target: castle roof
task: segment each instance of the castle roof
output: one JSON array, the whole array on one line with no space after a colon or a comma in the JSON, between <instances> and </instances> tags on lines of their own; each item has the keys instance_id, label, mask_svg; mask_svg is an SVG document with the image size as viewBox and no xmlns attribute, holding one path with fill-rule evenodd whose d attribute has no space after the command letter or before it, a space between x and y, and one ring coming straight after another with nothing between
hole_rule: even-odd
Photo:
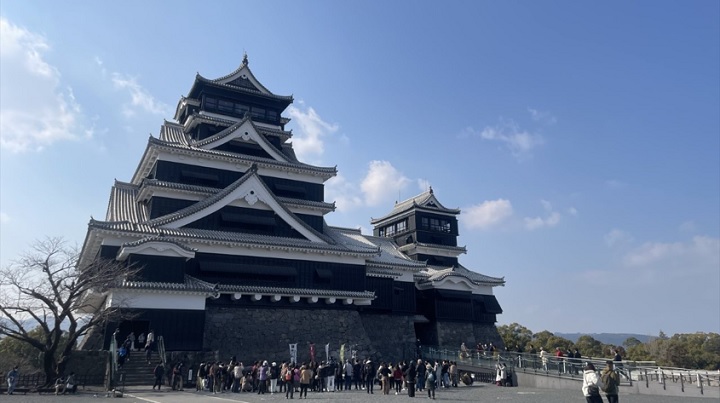
<instances>
[{"instance_id":1,"label":"castle roof","mask_svg":"<svg viewBox=\"0 0 720 403\"><path fill-rule=\"evenodd\" d=\"M376 225L380 224L392 218L399 218L401 215L408 214L415 210L420 209L436 213L451 215L456 215L460 213L460 209L451 209L444 206L440 203L434 195L432 188L429 188L428 190L418 195L398 203L396 203L392 211L383 217L371 219L371 224Z\"/></svg>"}]
</instances>

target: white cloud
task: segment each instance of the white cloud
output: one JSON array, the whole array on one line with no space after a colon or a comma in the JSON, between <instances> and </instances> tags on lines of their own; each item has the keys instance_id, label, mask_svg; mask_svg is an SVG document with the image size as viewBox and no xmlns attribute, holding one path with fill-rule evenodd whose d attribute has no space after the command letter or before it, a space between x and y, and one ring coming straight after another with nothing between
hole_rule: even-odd
<instances>
[{"instance_id":1,"label":"white cloud","mask_svg":"<svg viewBox=\"0 0 720 403\"><path fill-rule=\"evenodd\" d=\"M58 141L82 138L88 132L81 126L82 114L70 88L61 89L61 75L57 68L49 64L44 58L50 47L46 38L15 25L0 16L0 56L2 63L0 74L0 146L16 153L31 150L40 150Z\"/></svg>"},{"instance_id":2,"label":"white cloud","mask_svg":"<svg viewBox=\"0 0 720 403\"><path fill-rule=\"evenodd\" d=\"M533 149L541 145L545 142L543 137L539 134L521 130L517 124L511 120L504 120L496 126L486 126L483 130L478 133L472 128L468 128L467 131L472 134L480 137L484 140L498 142L502 144L517 158L522 158L530 155Z\"/></svg>"},{"instance_id":3,"label":"white cloud","mask_svg":"<svg viewBox=\"0 0 720 403\"><path fill-rule=\"evenodd\" d=\"M695 222L691 220L690 220L683 222L679 227L680 232L685 232L689 233L694 232L697 230L697 226Z\"/></svg>"},{"instance_id":4,"label":"white cloud","mask_svg":"<svg viewBox=\"0 0 720 403\"><path fill-rule=\"evenodd\" d=\"M359 196L358 187L355 185L347 181L345 177L340 174L338 174L326 182L325 185L326 199L332 202L333 200L336 204L336 210L340 212L347 212L363 205L363 198Z\"/></svg>"},{"instance_id":5,"label":"white cloud","mask_svg":"<svg viewBox=\"0 0 720 403\"><path fill-rule=\"evenodd\" d=\"M577 216L578 214L578 210L574 207L570 207L569 209L568 207L567 213L572 216Z\"/></svg>"},{"instance_id":6,"label":"white cloud","mask_svg":"<svg viewBox=\"0 0 720 403\"><path fill-rule=\"evenodd\" d=\"M549 112L545 111L540 111L532 108L528 108L528 111L534 121L546 124L555 124L557 121L556 117Z\"/></svg>"},{"instance_id":7,"label":"white cloud","mask_svg":"<svg viewBox=\"0 0 720 403\"><path fill-rule=\"evenodd\" d=\"M651 266L659 269L674 270L684 273L688 273L701 271L706 272L716 272L720 264L720 239L703 236L695 236L688 242L663 243L659 242L648 242L626 254L623 261L629 267L646 267Z\"/></svg>"},{"instance_id":8,"label":"white cloud","mask_svg":"<svg viewBox=\"0 0 720 403\"><path fill-rule=\"evenodd\" d=\"M525 224L526 229L533 230L545 227L554 227L560 222L561 216L558 212L552 212L545 217L528 217L524 218Z\"/></svg>"},{"instance_id":9,"label":"white cloud","mask_svg":"<svg viewBox=\"0 0 720 403\"><path fill-rule=\"evenodd\" d=\"M324 152L324 137L337 131L339 127L337 124L332 124L324 121L311 106L303 111L291 104L286 111L293 121L299 128L299 136L297 133L293 135L293 148L299 160L305 162L319 162Z\"/></svg>"},{"instance_id":10,"label":"white cloud","mask_svg":"<svg viewBox=\"0 0 720 403\"><path fill-rule=\"evenodd\" d=\"M561 214L553 210L552 204L546 200L539 200L542 206L546 213L545 217L528 217L524 218L525 228L529 230L533 230L545 227L554 227L560 222L561 218Z\"/></svg>"},{"instance_id":11,"label":"white cloud","mask_svg":"<svg viewBox=\"0 0 720 403\"><path fill-rule=\"evenodd\" d=\"M612 247L618 245L624 244L628 244L634 241L634 238L628 233L622 230L618 229L614 229L607 233L604 237L605 242L608 246Z\"/></svg>"},{"instance_id":12,"label":"white cloud","mask_svg":"<svg viewBox=\"0 0 720 403\"><path fill-rule=\"evenodd\" d=\"M171 111L170 107L166 104L157 100L143 87L138 83L136 78L116 72L112 74L112 81L115 88L121 90L127 90L130 95L131 99L130 103L123 105L123 114L127 117L132 117L140 110L149 113L164 116L169 115ZM95 60L97 64L99 59ZM101 60L99 65L102 65Z\"/></svg>"},{"instance_id":13,"label":"white cloud","mask_svg":"<svg viewBox=\"0 0 720 403\"><path fill-rule=\"evenodd\" d=\"M403 190L411 183L410 179L406 177L399 171L388 161L376 161L369 162L368 173L362 181L360 187L363 194L366 205L371 206L375 206L383 203L387 201L397 200L397 195L402 193Z\"/></svg>"},{"instance_id":14,"label":"white cloud","mask_svg":"<svg viewBox=\"0 0 720 403\"><path fill-rule=\"evenodd\" d=\"M428 179L417 179L418 190L419 188L420 192L424 192L429 190L431 185Z\"/></svg>"},{"instance_id":15,"label":"white cloud","mask_svg":"<svg viewBox=\"0 0 720 403\"><path fill-rule=\"evenodd\" d=\"M9 215L8 214L4 212L0 212L0 223L7 223L11 220Z\"/></svg>"},{"instance_id":16,"label":"white cloud","mask_svg":"<svg viewBox=\"0 0 720 403\"><path fill-rule=\"evenodd\" d=\"M497 226L513 215L513 208L510 201L503 199L496 199L498 200L485 201L479 204L462 209L462 222L468 229L475 229L486 230Z\"/></svg>"}]
</instances>

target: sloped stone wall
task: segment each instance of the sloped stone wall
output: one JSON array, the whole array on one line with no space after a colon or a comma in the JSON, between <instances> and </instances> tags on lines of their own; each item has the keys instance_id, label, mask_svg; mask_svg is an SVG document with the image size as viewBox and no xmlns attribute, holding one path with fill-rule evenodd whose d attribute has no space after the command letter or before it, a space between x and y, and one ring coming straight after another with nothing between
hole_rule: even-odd
<instances>
[{"instance_id":1,"label":"sloped stone wall","mask_svg":"<svg viewBox=\"0 0 720 403\"><path fill-rule=\"evenodd\" d=\"M361 316L364 326L377 354L372 358L388 361L407 360L415 358L416 344L415 345L416 337L412 316L404 315L376 314L364 313Z\"/></svg>"},{"instance_id":2,"label":"sloped stone wall","mask_svg":"<svg viewBox=\"0 0 720 403\"><path fill-rule=\"evenodd\" d=\"M497 330L496 326L493 324L485 324L473 323L473 333L477 342L484 343L491 343L497 348L501 351L504 350L504 343Z\"/></svg>"},{"instance_id":3,"label":"sloped stone wall","mask_svg":"<svg viewBox=\"0 0 720 403\"><path fill-rule=\"evenodd\" d=\"M472 323L452 322L445 321L437 323L437 329L439 345L445 348L455 349L459 350L461 345L464 342L468 346L473 346L476 344L474 331Z\"/></svg>"},{"instance_id":4,"label":"sloped stone wall","mask_svg":"<svg viewBox=\"0 0 720 403\"><path fill-rule=\"evenodd\" d=\"M223 361L233 356L244 363L262 360L281 362L289 360L289 343L298 343L298 362L306 362L310 360L309 346L311 342L315 344L317 360L325 360L325 345L330 342L330 355L339 360L340 345L345 343L345 357L350 358L351 345L359 346L358 357L366 357L374 353L371 342L358 312L349 310L309 309L277 309L222 307L207 307L206 312L204 343L205 349L216 351Z\"/></svg>"}]
</instances>

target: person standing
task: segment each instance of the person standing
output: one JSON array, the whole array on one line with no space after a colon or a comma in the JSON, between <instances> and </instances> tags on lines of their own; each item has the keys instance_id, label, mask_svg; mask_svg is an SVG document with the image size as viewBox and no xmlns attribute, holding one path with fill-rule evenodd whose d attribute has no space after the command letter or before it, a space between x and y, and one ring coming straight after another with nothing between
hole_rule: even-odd
<instances>
[{"instance_id":1,"label":"person standing","mask_svg":"<svg viewBox=\"0 0 720 403\"><path fill-rule=\"evenodd\" d=\"M164 376L165 370L164 366L163 366L162 362L159 362L154 369L153 372L155 379L153 386L153 391L157 385L158 390L161 390L162 381Z\"/></svg>"},{"instance_id":2,"label":"person standing","mask_svg":"<svg viewBox=\"0 0 720 403\"><path fill-rule=\"evenodd\" d=\"M307 398L307 392L311 382L313 378L313 370L307 365L303 364L300 369L300 394L299 398L302 399L304 394L306 400Z\"/></svg>"},{"instance_id":3,"label":"person standing","mask_svg":"<svg viewBox=\"0 0 720 403\"><path fill-rule=\"evenodd\" d=\"M365 384L366 393L370 394L374 394L374 384L376 377L376 372L374 364L371 359L368 359L365 364L364 370L365 380L364 378Z\"/></svg>"},{"instance_id":4,"label":"person standing","mask_svg":"<svg viewBox=\"0 0 720 403\"><path fill-rule=\"evenodd\" d=\"M407 370L403 373L406 381L408 393L408 397L415 397L415 387L417 375L416 365L414 360L411 360Z\"/></svg>"},{"instance_id":5,"label":"person standing","mask_svg":"<svg viewBox=\"0 0 720 403\"><path fill-rule=\"evenodd\" d=\"M151 329L148 334L146 340L146 346L149 346L151 350L155 348L154 347L155 337L154 330Z\"/></svg>"},{"instance_id":6,"label":"person standing","mask_svg":"<svg viewBox=\"0 0 720 403\"><path fill-rule=\"evenodd\" d=\"M600 394L600 390L602 387L602 381L598 376L595 368L592 363L588 363L584 369L583 376L582 391L587 403L604 403Z\"/></svg>"},{"instance_id":7,"label":"person standing","mask_svg":"<svg viewBox=\"0 0 720 403\"><path fill-rule=\"evenodd\" d=\"M548 354L544 349L544 347L541 347L540 353L539 355L541 359L543 369L546 373L548 370Z\"/></svg>"},{"instance_id":8,"label":"person standing","mask_svg":"<svg viewBox=\"0 0 720 403\"><path fill-rule=\"evenodd\" d=\"M603 370L600 377L603 385L603 392L605 392L608 403L619 403L619 396L618 398L620 380L619 375L614 369L614 365L613 361L607 361L606 366Z\"/></svg>"},{"instance_id":9,"label":"person standing","mask_svg":"<svg viewBox=\"0 0 720 403\"><path fill-rule=\"evenodd\" d=\"M425 387L427 390L428 398L435 399L436 376L436 372L430 364L428 363L426 367Z\"/></svg>"}]
</instances>

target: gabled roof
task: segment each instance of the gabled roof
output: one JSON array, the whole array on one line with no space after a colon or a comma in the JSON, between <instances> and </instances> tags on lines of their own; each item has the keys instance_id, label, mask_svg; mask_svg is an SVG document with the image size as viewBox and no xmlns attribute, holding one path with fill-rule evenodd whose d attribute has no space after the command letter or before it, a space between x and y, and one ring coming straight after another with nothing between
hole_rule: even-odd
<instances>
[{"instance_id":1,"label":"gabled roof","mask_svg":"<svg viewBox=\"0 0 720 403\"><path fill-rule=\"evenodd\" d=\"M218 210L235 200L242 198L251 206L260 200L270 207L277 215L283 219L294 229L309 240L314 242L333 243L333 240L318 232L301 220L278 200L259 177L257 173L257 167L253 165L242 177L221 191L181 210L150 220L145 223L150 226L168 228L179 228Z\"/></svg>"},{"instance_id":2,"label":"gabled roof","mask_svg":"<svg viewBox=\"0 0 720 403\"><path fill-rule=\"evenodd\" d=\"M216 150L209 150L190 146L185 139L185 144L165 141L150 137L145 151L132 179L131 183L138 184L142 182L143 178L147 177L162 152L197 157L201 156L208 159L213 159L238 164L250 165L255 164L260 167L276 170L306 174L328 179L336 175L337 171L336 167L318 167L302 163L289 157L287 161L278 161L271 159Z\"/></svg>"},{"instance_id":3,"label":"gabled roof","mask_svg":"<svg viewBox=\"0 0 720 403\"><path fill-rule=\"evenodd\" d=\"M193 194L202 197L206 197L222 191L222 189L202 186L163 181L155 179L144 179L138 189L136 200L141 201L148 200L153 189L164 189L187 194ZM276 196L279 201L289 207L303 208L325 212L334 211L336 207L334 202L330 203ZM126 185L135 187L135 185L128 184Z\"/></svg>"},{"instance_id":4,"label":"gabled roof","mask_svg":"<svg viewBox=\"0 0 720 403\"><path fill-rule=\"evenodd\" d=\"M213 135L202 140L190 142L190 146L205 149L213 149L221 145L236 139L248 142L253 142L261 147L267 153L277 161L284 162L289 162L287 157L271 143L264 136L260 134L258 129L248 115L245 118L223 130Z\"/></svg>"},{"instance_id":5,"label":"gabled roof","mask_svg":"<svg viewBox=\"0 0 720 403\"><path fill-rule=\"evenodd\" d=\"M456 215L460 213L460 209L453 209L447 208L440 203L435 196L431 187L428 190L416 196L395 204L393 210L388 214L380 218L371 219L371 224L376 225L381 223L387 220L416 209L420 209L437 213L444 214Z\"/></svg>"},{"instance_id":6,"label":"gabled roof","mask_svg":"<svg viewBox=\"0 0 720 403\"><path fill-rule=\"evenodd\" d=\"M202 123L209 123L218 126L224 126L229 127L248 118L252 121L251 116L240 118L216 114L211 112L203 111L199 111L193 113L187 117L183 124L178 126L182 127L184 131L189 131L196 125ZM292 130L288 131L274 127L269 127L266 125L259 123L253 122L253 123L257 131L266 136L275 136L279 138L282 144L292 137Z\"/></svg>"},{"instance_id":7,"label":"gabled roof","mask_svg":"<svg viewBox=\"0 0 720 403\"><path fill-rule=\"evenodd\" d=\"M202 76L198 73L187 97L193 98L197 97L200 88L203 84L229 89L233 91L246 93L272 100L280 102L286 106L293 102L293 97L276 95L271 92L257 80L248 65L247 55L245 55L241 65L234 71L224 76L214 79L209 79Z\"/></svg>"}]
</instances>

